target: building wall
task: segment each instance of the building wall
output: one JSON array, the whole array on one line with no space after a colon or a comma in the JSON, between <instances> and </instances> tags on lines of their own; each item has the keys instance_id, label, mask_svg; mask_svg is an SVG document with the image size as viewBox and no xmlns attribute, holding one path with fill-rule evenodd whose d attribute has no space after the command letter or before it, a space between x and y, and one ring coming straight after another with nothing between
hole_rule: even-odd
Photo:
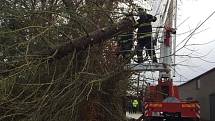
<instances>
[{"instance_id":1,"label":"building wall","mask_svg":"<svg viewBox=\"0 0 215 121\"><path fill-rule=\"evenodd\" d=\"M196 81L193 81L186 84L187 85L179 86L179 94L181 99L185 99L189 97L191 97L195 99L197 99L199 91L199 90L196 89Z\"/></svg>"},{"instance_id":2,"label":"building wall","mask_svg":"<svg viewBox=\"0 0 215 121\"><path fill-rule=\"evenodd\" d=\"M181 86L179 86L179 90L181 98L184 99L182 98L192 97L200 102L201 110L201 118L205 120L210 120L210 105L209 96L214 93L215 93L215 71L214 68L212 72L206 73L199 77ZM211 115L215 115L215 114L211 114Z\"/></svg>"},{"instance_id":3,"label":"building wall","mask_svg":"<svg viewBox=\"0 0 215 121\"><path fill-rule=\"evenodd\" d=\"M213 94L211 94L210 97L210 113L211 111L210 115L211 113L210 117L210 121L215 121L215 115L212 114L215 114L215 93Z\"/></svg>"}]
</instances>

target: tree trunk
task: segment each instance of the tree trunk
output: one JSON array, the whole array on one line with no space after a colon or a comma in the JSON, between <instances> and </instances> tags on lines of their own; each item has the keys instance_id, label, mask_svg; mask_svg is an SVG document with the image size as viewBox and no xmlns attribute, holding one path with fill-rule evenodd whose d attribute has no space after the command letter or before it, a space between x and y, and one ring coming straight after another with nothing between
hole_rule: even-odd
<instances>
[{"instance_id":1,"label":"tree trunk","mask_svg":"<svg viewBox=\"0 0 215 121\"><path fill-rule=\"evenodd\" d=\"M132 17L130 18L126 18L121 21L118 23L112 26L103 28L99 30L92 32L88 35L75 39L69 42L65 43L64 44L57 47L56 50L52 50L51 52L52 54L55 53L54 56L55 58L59 59L67 55L76 49L77 51L85 49L90 45L100 43L106 40L108 40L121 33L126 32L130 30L134 29L134 24L135 24Z\"/></svg>"}]
</instances>

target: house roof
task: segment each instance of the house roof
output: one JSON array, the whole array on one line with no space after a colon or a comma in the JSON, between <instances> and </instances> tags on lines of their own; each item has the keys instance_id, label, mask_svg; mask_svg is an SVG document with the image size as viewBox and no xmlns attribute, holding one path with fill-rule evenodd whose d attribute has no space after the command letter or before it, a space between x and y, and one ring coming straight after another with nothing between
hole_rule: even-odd
<instances>
[{"instance_id":1,"label":"house roof","mask_svg":"<svg viewBox=\"0 0 215 121\"><path fill-rule=\"evenodd\" d=\"M203 76L204 76L214 71L215 71L215 67L202 74L184 83L178 86L180 87L185 85L189 83L202 77Z\"/></svg>"}]
</instances>

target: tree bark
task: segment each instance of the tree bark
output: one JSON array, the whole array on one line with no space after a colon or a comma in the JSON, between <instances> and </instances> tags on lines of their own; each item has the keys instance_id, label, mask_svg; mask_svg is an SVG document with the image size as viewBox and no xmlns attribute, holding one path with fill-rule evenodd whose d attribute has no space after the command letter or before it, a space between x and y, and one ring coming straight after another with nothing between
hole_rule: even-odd
<instances>
[{"instance_id":1,"label":"tree bark","mask_svg":"<svg viewBox=\"0 0 215 121\"><path fill-rule=\"evenodd\" d=\"M73 51L75 49L78 51L83 50L90 45L100 43L106 40L108 40L121 33L126 32L135 28L134 27L135 22L132 17L128 17L123 19L118 23L109 27L106 27L96 31L89 33L89 35L86 35L82 37L75 39L61 45L60 45L55 49L51 50L51 54L55 53L53 57L59 59L67 55Z\"/></svg>"}]
</instances>

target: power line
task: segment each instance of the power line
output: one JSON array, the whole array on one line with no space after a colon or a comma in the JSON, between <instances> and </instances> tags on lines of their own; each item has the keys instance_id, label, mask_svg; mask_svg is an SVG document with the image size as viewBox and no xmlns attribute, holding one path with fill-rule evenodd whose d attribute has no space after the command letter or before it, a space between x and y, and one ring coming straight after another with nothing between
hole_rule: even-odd
<instances>
[{"instance_id":1,"label":"power line","mask_svg":"<svg viewBox=\"0 0 215 121\"><path fill-rule=\"evenodd\" d=\"M181 42L177 46L178 46L181 44L185 41L185 44L180 48L176 52L182 49L183 47L185 47L188 42L190 40L193 35L208 20L215 14L215 11L212 12L204 21L191 32L188 36ZM187 38L188 38L188 39ZM187 40L186 40L187 39Z\"/></svg>"}]
</instances>

